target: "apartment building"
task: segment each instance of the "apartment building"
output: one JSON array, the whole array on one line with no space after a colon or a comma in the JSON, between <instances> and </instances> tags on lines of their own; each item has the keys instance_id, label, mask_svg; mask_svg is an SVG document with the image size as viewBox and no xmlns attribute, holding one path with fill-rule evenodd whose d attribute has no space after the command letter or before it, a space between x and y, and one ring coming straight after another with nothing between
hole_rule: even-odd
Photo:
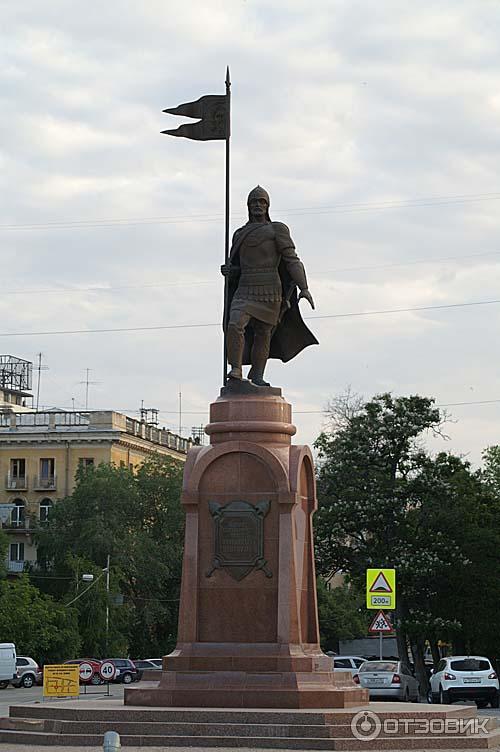
<instances>
[{"instance_id":1,"label":"apartment building","mask_svg":"<svg viewBox=\"0 0 500 752\"><path fill-rule=\"evenodd\" d=\"M71 494L75 483L75 474L80 464L84 466L111 463L135 469L155 453L184 461L193 440L183 438L169 431L113 411L68 412L64 411L36 412L9 412L0 413L0 513L4 519L2 527L9 537L8 568L9 572L22 572L26 563L36 561L36 549L32 542L33 521L47 522L52 507L59 499Z\"/></svg>"}]
</instances>

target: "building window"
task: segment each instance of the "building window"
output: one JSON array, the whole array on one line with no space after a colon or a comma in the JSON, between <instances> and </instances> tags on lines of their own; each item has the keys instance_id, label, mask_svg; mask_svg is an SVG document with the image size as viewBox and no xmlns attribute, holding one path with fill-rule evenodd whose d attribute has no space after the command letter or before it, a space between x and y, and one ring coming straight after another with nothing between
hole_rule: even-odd
<instances>
[{"instance_id":1,"label":"building window","mask_svg":"<svg viewBox=\"0 0 500 752\"><path fill-rule=\"evenodd\" d=\"M24 562L24 542L18 543L11 543L9 553L9 560L16 562Z\"/></svg>"},{"instance_id":2,"label":"building window","mask_svg":"<svg viewBox=\"0 0 500 752\"><path fill-rule=\"evenodd\" d=\"M79 465L85 469L94 466L94 458L90 457L86 457L84 458L79 458Z\"/></svg>"},{"instance_id":3,"label":"building window","mask_svg":"<svg viewBox=\"0 0 500 752\"><path fill-rule=\"evenodd\" d=\"M17 506L11 511L11 525L14 527L23 527L25 522L25 502L21 499L15 499L13 503Z\"/></svg>"},{"instance_id":4,"label":"building window","mask_svg":"<svg viewBox=\"0 0 500 752\"><path fill-rule=\"evenodd\" d=\"M10 459L10 475L12 479L19 479L24 480L26 474L25 463L25 459Z\"/></svg>"},{"instance_id":5,"label":"building window","mask_svg":"<svg viewBox=\"0 0 500 752\"><path fill-rule=\"evenodd\" d=\"M49 498L44 498L40 503L40 523L47 523L50 518L50 514L52 506L52 500Z\"/></svg>"},{"instance_id":6,"label":"building window","mask_svg":"<svg viewBox=\"0 0 500 752\"><path fill-rule=\"evenodd\" d=\"M55 458L44 458L40 460L40 476L41 480L53 480L55 473Z\"/></svg>"}]
</instances>

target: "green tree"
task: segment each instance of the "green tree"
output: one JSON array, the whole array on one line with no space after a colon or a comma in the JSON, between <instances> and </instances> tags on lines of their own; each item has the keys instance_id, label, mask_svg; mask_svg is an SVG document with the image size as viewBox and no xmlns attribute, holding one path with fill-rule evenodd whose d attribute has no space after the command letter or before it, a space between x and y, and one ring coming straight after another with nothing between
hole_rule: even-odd
<instances>
[{"instance_id":1,"label":"green tree","mask_svg":"<svg viewBox=\"0 0 500 752\"><path fill-rule=\"evenodd\" d=\"M68 578L59 580L39 580L40 587L49 587L67 602L77 597L75 604L79 611L84 653L100 656L115 654L163 654L175 645L183 543L183 516L180 504L182 464L167 457L154 456L134 474L127 468L103 464L95 468L79 469L74 494L56 504L49 526L38 530L39 559L43 570ZM109 554L111 563L109 640L107 647L104 621L106 608L105 570ZM80 577L85 572L94 574L94 582L86 593ZM123 596L124 606L113 605L117 595Z\"/></svg>"},{"instance_id":2,"label":"green tree","mask_svg":"<svg viewBox=\"0 0 500 752\"><path fill-rule=\"evenodd\" d=\"M0 579L6 576L6 562L7 554L9 547L9 539L7 535L4 531L0 529Z\"/></svg>"},{"instance_id":3,"label":"green tree","mask_svg":"<svg viewBox=\"0 0 500 752\"><path fill-rule=\"evenodd\" d=\"M415 396L395 398L389 394L382 394L363 405L356 404L352 410L345 402L337 403L333 412L332 430L321 435L316 443L320 458L318 478L319 509L316 518L316 551L319 574L330 575L341 569L348 572L361 587L367 567L395 567L397 571L398 593L396 618L399 653L404 657L407 650L407 637L411 638L416 666L422 688L427 687L422 655L426 635L420 628L423 621L432 619L428 607L436 594L435 579L446 579L455 566L463 566L467 560L461 548L440 521L440 510L449 506L451 489L422 448L421 441L426 432L441 433L443 419L430 398Z\"/></svg>"},{"instance_id":4,"label":"green tree","mask_svg":"<svg viewBox=\"0 0 500 752\"><path fill-rule=\"evenodd\" d=\"M24 574L15 580L0 582L0 633L5 641L14 641L18 653L34 657L39 663L56 662L65 659L68 655L77 654L80 648L80 641L76 611L56 602L52 597L42 593L30 583L28 576Z\"/></svg>"},{"instance_id":5,"label":"green tree","mask_svg":"<svg viewBox=\"0 0 500 752\"><path fill-rule=\"evenodd\" d=\"M331 651L338 652L339 646L339 640L350 640L364 636L366 632L366 620L363 607L363 595L352 586L345 585L329 589L322 577L317 578L317 596L321 646L324 651Z\"/></svg>"}]
</instances>

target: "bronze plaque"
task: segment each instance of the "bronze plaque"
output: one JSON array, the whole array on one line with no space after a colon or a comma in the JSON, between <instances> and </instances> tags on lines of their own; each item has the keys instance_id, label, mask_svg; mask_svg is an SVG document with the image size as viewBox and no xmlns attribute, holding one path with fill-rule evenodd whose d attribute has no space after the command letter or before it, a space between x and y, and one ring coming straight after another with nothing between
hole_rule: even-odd
<instances>
[{"instance_id":1,"label":"bronze plaque","mask_svg":"<svg viewBox=\"0 0 500 752\"><path fill-rule=\"evenodd\" d=\"M264 557L264 533L263 528L264 518L269 510L270 501L261 501L254 505L244 501L234 501L223 506L212 500L209 504L209 509L214 521L215 543L214 557L211 568L206 576L210 577L216 569L224 568L238 581L245 577L254 568L262 570L268 578L273 576Z\"/></svg>"}]
</instances>

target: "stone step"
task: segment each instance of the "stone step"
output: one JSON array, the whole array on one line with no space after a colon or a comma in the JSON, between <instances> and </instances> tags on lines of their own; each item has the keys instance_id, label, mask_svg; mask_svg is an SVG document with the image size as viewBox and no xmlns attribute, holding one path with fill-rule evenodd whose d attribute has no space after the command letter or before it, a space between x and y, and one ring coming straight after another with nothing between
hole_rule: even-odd
<instances>
[{"instance_id":1,"label":"stone step","mask_svg":"<svg viewBox=\"0 0 500 752\"><path fill-rule=\"evenodd\" d=\"M284 738L212 736L208 737L190 736L163 736L151 735L145 736L124 734L121 738L122 747L133 746L142 747L222 747L256 749L341 750L357 752L376 750L394 750L418 752L422 750L463 750L498 749L500 742L500 731L478 737L441 737L429 736L424 738L408 737L378 738L370 741L344 738L337 739L297 738L292 737ZM67 734L13 731L0 731L0 741L12 744L26 744L36 748L46 746L98 746L102 744L103 735L92 734Z\"/></svg>"},{"instance_id":2,"label":"stone step","mask_svg":"<svg viewBox=\"0 0 500 752\"><path fill-rule=\"evenodd\" d=\"M21 718L0 719L0 729L10 731L36 731L48 733L71 734L104 734L112 725L114 730L122 735L157 736L189 736L200 737L211 736L275 738L353 738L353 730L351 724L320 725L254 724L179 722L158 722L126 720L69 720ZM424 737L421 726L401 719L397 724L391 720L390 724L382 725L378 738L392 738L402 736ZM447 731L454 736L470 736L478 731L489 732L497 728L496 718L480 718L480 728L468 725L475 719L466 719L466 723ZM443 731L439 734L442 719L436 719L440 723L434 723L433 735L443 735Z\"/></svg>"},{"instance_id":3,"label":"stone step","mask_svg":"<svg viewBox=\"0 0 500 752\"><path fill-rule=\"evenodd\" d=\"M61 720L106 721L124 717L127 721L148 722L208 723L302 725L342 725L349 724L352 718L358 711L366 708L376 712L381 721L396 717L416 717L430 719L455 718L468 718L475 717L477 713L476 708L471 706L439 706L419 704L401 704L396 711L389 708L385 709L382 703L372 704L368 707L334 711L268 710L252 710L153 708L124 706L120 701L111 701L112 707L99 707L99 703L78 703L74 701L69 707L61 704L17 705L10 706L10 718L49 718Z\"/></svg>"}]
</instances>

